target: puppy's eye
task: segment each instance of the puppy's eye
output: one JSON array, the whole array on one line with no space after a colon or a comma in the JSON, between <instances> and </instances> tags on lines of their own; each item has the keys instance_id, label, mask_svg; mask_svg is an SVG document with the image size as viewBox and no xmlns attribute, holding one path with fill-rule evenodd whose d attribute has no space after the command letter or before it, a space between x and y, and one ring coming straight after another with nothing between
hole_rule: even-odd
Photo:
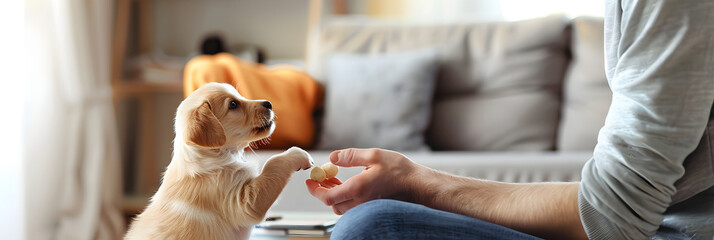
<instances>
[{"instance_id":1,"label":"puppy's eye","mask_svg":"<svg viewBox=\"0 0 714 240\"><path fill-rule=\"evenodd\" d=\"M236 109L238 105L236 101L231 101L229 105L229 109Z\"/></svg>"}]
</instances>

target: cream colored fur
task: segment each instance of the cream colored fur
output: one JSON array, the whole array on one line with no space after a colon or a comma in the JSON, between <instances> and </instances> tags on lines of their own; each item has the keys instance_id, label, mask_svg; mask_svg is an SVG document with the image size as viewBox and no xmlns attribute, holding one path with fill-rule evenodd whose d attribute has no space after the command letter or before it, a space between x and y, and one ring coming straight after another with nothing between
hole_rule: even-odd
<instances>
[{"instance_id":1,"label":"cream colored fur","mask_svg":"<svg viewBox=\"0 0 714 240\"><path fill-rule=\"evenodd\" d=\"M185 99L178 108L175 123L176 136L172 161L167 168L160 187L145 210L134 219L125 239L248 239L253 225L263 220L267 211L274 202L287 183L292 173L298 170L311 168L313 161L304 150L294 147L269 159L258 176L256 163L248 162L243 158L244 149L253 142L268 137L275 128L273 111L262 104L266 101L246 100L229 84L210 83L200 88ZM235 101L237 108L231 109L231 101Z\"/></svg>"}]
</instances>

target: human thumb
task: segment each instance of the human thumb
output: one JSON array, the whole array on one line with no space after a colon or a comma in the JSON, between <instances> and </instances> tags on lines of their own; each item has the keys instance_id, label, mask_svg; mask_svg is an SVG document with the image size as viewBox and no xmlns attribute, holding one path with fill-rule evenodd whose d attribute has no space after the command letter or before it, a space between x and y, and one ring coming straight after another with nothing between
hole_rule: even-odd
<instances>
[{"instance_id":1,"label":"human thumb","mask_svg":"<svg viewBox=\"0 0 714 240\"><path fill-rule=\"evenodd\" d=\"M332 163L338 166L345 167L364 166L368 166L374 164L379 153L380 149L357 149L351 148L349 149L338 150L331 153L329 158Z\"/></svg>"}]
</instances>

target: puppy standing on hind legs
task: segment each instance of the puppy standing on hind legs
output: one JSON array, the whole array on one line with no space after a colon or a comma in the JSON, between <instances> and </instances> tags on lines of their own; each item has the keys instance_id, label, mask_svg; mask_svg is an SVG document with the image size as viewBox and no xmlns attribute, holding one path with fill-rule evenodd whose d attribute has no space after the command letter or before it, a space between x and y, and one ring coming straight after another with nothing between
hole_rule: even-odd
<instances>
[{"instance_id":1,"label":"puppy standing on hind legs","mask_svg":"<svg viewBox=\"0 0 714 240\"><path fill-rule=\"evenodd\" d=\"M274 116L270 102L244 99L231 85L226 84L210 83L198 89L184 100L178 108L175 123L176 136L172 161L167 168L161 185L148 206L132 223L125 239L248 239L252 226L260 222L285 186L294 171L311 168L313 161L304 150L295 147L269 158L259 176L254 164L243 159L244 150L252 142L268 137L276 127L273 121Z\"/></svg>"}]
</instances>

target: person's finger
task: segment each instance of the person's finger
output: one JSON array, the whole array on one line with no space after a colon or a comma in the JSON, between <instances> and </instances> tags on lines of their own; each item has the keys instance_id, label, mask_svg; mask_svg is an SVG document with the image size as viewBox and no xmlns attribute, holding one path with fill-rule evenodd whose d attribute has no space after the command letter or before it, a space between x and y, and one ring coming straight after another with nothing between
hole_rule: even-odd
<instances>
[{"instance_id":1,"label":"person's finger","mask_svg":"<svg viewBox=\"0 0 714 240\"><path fill-rule=\"evenodd\" d=\"M329 190L325 188L320 186L320 184L308 178L305 182L308 189L309 193L324 203L329 206L325 200L325 194Z\"/></svg>"},{"instance_id":2,"label":"person's finger","mask_svg":"<svg viewBox=\"0 0 714 240\"><path fill-rule=\"evenodd\" d=\"M361 204L361 202L359 202L353 199L354 200L351 200L332 206L334 214L341 215L345 213L349 210Z\"/></svg>"},{"instance_id":3,"label":"person's finger","mask_svg":"<svg viewBox=\"0 0 714 240\"><path fill-rule=\"evenodd\" d=\"M324 180L332 183L336 185L340 185L344 183L343 182L337 178L335 177L331 178Z\"/></svg>"},{"instance_id":4,"label":"person's finger","mask_svg":"<svg viewBox=\"0 0 714 240\"><path fill-rule=\"evenodd\" d=\"M332 188L338 185L334 183L326 180L322 182L320 182L320 185L329 189L330 188Z\"/></svg>"},{"instance_id":5,"label":"person's finger","mask_svg":"<svg viewBox=\"0 0 714 240\"><path fill-rule=\"evenodd\" d=\"M337 186L337 185L341 185L342 183L340 180L335 177L324 180L325 181L320 182L320 185L327 188L331 188Z\"/></svg>"},{"instance_id":6,"label":"person's finger","mask_svg":"<svg viewBox=\"0 0 714 240\"><path fill-rule=\"evenodd\" d=\"M342 167L367 166L374 164L378 155L381 150L377 149L357 149L351 148L349 149L338 150L332 152L329 157L330 161L334 164Z\"/></svg>"},{"instance_id":7,"label":"person's finger","mask_svg":"<svg viewBox=\"0 0 714 240\"><path fill-rule=\"evenodd\" d=\"M352 199L361 194L364 186L369 180L369 176L366 176L362 174L354 176L344 183L336 186L330 189L323 195L324 199L323 200L326 204L330 206L344 202Z\"/></svg>"}]
</instances>

